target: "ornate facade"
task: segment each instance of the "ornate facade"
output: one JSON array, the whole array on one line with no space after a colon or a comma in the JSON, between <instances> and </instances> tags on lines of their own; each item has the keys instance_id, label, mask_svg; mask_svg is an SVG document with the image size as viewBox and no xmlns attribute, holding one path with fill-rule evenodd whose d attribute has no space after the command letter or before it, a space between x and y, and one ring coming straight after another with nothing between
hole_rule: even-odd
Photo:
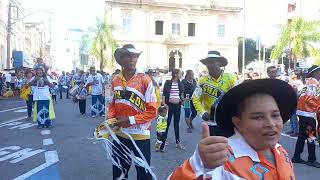
<instances>
[{"instance_id":1,"label":"ornate facade","mask_svg":"<svg viewBox=\"0 0 320 180\"><path fill-rule=\"evenodd\" d=\"M227 70L232 71L237 71L238 61L238 46L237 39L242 32L240 12L240 0L219 0L215 1L199 0L186 0L182 1L164 0L106 0L105 11L105 16L110 23L115 25L116 29L113 33L113 35L120 45L128 43L134 44L136 48L143 51L138 62L140 68L154 67L170 69L179 68L184 70L191 69L198 73L202 69L199 60L205 57L209 50L218 50L230 61Z\"/></svg>"}]
</instances>

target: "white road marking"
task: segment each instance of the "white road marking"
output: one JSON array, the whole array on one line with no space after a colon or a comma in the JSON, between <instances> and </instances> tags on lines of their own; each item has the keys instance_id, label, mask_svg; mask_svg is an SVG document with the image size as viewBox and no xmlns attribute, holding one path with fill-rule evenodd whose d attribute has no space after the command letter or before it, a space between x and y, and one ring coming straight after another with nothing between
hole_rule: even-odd
<instances>
[{"instance_id":1,"label":"white road marking","mask_svg":"<svg viewBox=\"0 0 320 180\"><path fill-rule=\"evenodd\" d=\"M12 126L16 126L22 124L22 122L11 122L4 124L0 125L0 129L1 127Z\"/></svg>"},{"instance_id":2,"label":"white road marking","mask_svg":"<svg viewBox=\"0 0 320 180\"><path fill-rule=\"evenodd\" d=\"M59 161L59 160L58 156L57 151L49 151L45 152L45 157L46 163L43 164L29 171L14 179L15 180L23 180L42 170Z\"/></svg>"},{"instance_id":3,"label":"white road marking","mask_svg":"<svg viewBox=\"0 0 320 180\"><path fill-rule=\"evenodd\" d=\"M11 163L16 163L28 158L45 151L46 150L41 149L35 150L30 149L32 148L26 148L24 149L23 149L19 151L9 154L0 158L0 162L3 161L9 160L12 159L14 159L9 162Z\"/></svg>"},{"instance_id":4,"label":"white road marking","mask_svg":"<svg viewBox=\"0 0 320 180\"><path fill-rule=\"evenodd\" d=\"M287 134L283 133L281 133L281 135L289 138L297 140L297 137L293 137Z\"/></svg>"},{"instance_id":5,"label":"white road marking","mask_svg":"<svg viewBox=\"0 0 320 180\"><path fill-rule=\"evenodd\" d=\"M59 160L57 151L49 151L45 152L45 157L46 163L52 164L58 162Z\"/></svg>"},{"instance_id":6,"label":"white road marking","mask_svg":"<svg viewBox=\"0 0 320 180\"><path fill-rule=\"evenodd\" d=\"M42 130L41 133L41 135L47 135L51 134L51 131L49 130Z\"/></svg>"},{"instance_id":7,"label":"white road marking","mask_svg":"<svg viewBox=\"0 0 320 180\"><path fill-rule=\"evenodd\" d=\"M21 129L19 130L24 129L36 126L36 124L32 123L24 123L22 124L8 128L11 130L12 129Z\"/></svg>"},{"instance_id":8,"label":"white road marking","mask_svg":"<svg viewBox=\"0 0 320 180\"><path fill-rule=\"evenodd\" d=\"M9 151L4 151L7 150L19 150L20 148L20 146L10 146L8 147L0 148L0 156L2 156L6 155L10 153Z\"/></svg>"},{"instance_id":9,"label":"white road marking","mask_svg":"<svg viewBox=\"0 0 320 180\"><path fill-rule=\"evenodd\" d=\"M27 112L27 109L20 109L13 112L19 113L23 113Z\"/></svg>"},{"instance_id":10,"label":"white road marking","mask_svg":"<svg viewBox=\"0 0 320 180\"><path fill-rule=\"evenodd\" d=\"M11 111L17 110L20 109L25 108L28 106L24 106L20 107L14 108L3 110L1 110L0 113Z\"/></svg>"},{"instance_id":11,"label":"white road marking","mask_svg":"<svg viewBox=\"0 0 320 180\"><path fill-rule=\"evenodd\" d=\"M24 116L14 119L1 123L0 122L0 126L1 126L5 124L17 121L22 120L27 118L27 116Z\"/></svg>"},{"instance_id":12,"label":"white road marking","mask_svg":"<svg viewBox=\"0 0 320 180\"><path fill-rule=\"evenodd\" d=\"M43 145L45 146L52 145L53 144L53 140L50 138L46 139L43 139Z\"/></svg>"}]
</instances>

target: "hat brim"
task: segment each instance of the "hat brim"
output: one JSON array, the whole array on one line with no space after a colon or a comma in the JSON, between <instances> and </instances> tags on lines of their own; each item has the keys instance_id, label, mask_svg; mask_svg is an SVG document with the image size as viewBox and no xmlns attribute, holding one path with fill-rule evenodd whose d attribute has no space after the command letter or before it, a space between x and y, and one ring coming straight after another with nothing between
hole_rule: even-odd
<instances>
[{"instance_id":1,"label":"hat brim","mask_svg":"<svg viewBox=\"0 0 320 180\"><path fill-rule=\"evenodd\" d=\"M320 66L317 67L309 72L308 71L307 78L310 78L312 76L312 72L313 73L320 70Z\"/></svg>"},{"instance_id":2,"label":"hat brim","mask_svg":"<svg viewBox=\"0 0 320 180\"><path fill-rule=\"evenodd\" d=\"M258 79L245 82L229 90L222 98L218 104L216 111L216 121L218 125L228 136L232 136L234 133L234 125L232 121L232 117L236 116L237 110L238 105L243 102L244 99L252 95L261 93L271 95L275 100L278 106L284 123L288 121L295 112L297 105L297 95L293 88L287 83L281 80L275 79Z\"/></svg>"},{"instance_id":3,"label":"hat brim","mask_svg":"<svg viewBox=\"0 0 320 180\"><path fill-rule=\"evenodd\" d=\"M224 57L215 58L211 57L207 57L209 58L202 59L199 61L205 65L210 62L214 61L218 61L220 62L220 66L223 67L227 66L228 62L228 60Z\"/></svg>"}]
</instances>

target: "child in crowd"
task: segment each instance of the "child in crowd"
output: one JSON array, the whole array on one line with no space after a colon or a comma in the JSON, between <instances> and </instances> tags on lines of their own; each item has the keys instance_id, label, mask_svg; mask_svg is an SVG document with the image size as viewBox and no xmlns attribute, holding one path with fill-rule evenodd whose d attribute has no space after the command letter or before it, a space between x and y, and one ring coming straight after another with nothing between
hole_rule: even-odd
<instances>
[{"instance_id":1,"label":"child in crowd","mask_svg":"<svg viewBox=\"0 0 320 180\"><path fill-rule=\"evenodd\" d=\"M58 92L59 94L59 89L57 83L55 82L53 82L54 87L52 88L50 88L50 92L52 96L52 100L56 103L57 103L57 97L56 99Z\"/></svg>"},{"instance_id":2,"label":"child in crowd","mask_svg":"<svg viewBox=\"0 0 320 180\"><path fill-rule=\"evenodd\" d=\"M84 115L85 115L86 107L86 97L88 94L87 90L84 85L85 85L84 81L81 81L79 85L79 89L77 91L76 99L77 97L79 104L79 109L81 114Z\"/></svg>"},{"instance_id":3,"label":"child in crowd","mask_svg":"<svg viewBox=\"0 0 320 180\"><path fill-rule=\"evenodd\" d=\"M167 126L167 119L166 119L168 108L165 106L160 106L158 109L158 115L156 124L157 140L155 145L156 151L159 151L164 152L165 148L164 149L165 145L166 138L165 133Z\"/></svg>"}]
</instances>

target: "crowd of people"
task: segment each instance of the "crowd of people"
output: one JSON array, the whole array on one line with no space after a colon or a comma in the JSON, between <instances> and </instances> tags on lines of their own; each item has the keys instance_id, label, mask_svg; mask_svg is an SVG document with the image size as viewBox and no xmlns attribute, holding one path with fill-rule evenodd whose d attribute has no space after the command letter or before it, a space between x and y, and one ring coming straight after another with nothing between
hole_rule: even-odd
<instances>
[{"instance_id":1,"label":"crowd of people","mask_svg":"<svg viewBox=\"0 0 320 180\"><path fill-rule=\"evenodd\" d=\"M121 69L112 74L96 71L95 67L90 67L88 74L81 70L69 73L62 72L57 82L50 82L47 77L46 67L39 63L35 66L34 71L26 71L24 78L21 83L28 109L28 117L31 118L33 106L34 108L34 119L38 124L38 128L50 128L52 119L54 119L54 102L57 103L56 96L63 98L62 94L66 91L66 98L72 95L73 100L79 104L79 111L82 115L86 115L86 96L91 95L91 117L105 116L115 130L116 139L112 141L114 145L109 153L113 160L113 179L128 178L128 173L133 159L133 155L146 161L146 166L136 165L138 180L154 179L154 175L150 169L151 151L150 137L153 131L157 136L157 140L154 146L157 152L166 152L166 148L169 144L167 138L172 119L175 137L175 147L181 150L185 149L180 136L180 118L183 107L185 114L185 121L188 133L193 133L194 125L192 121L198 116L203 120L202 127L202 138L199 142L194 153L191 158L187 160L170 175L169 179L204 179L212 177L216 179L282 179L287 180L295 179L292 163L302 163L320 169L320 165L316 160L315 150L318 139L318 118L320 114L320 102L318 98L320 90L320 67L315 65L311 67L306 75L302 76L295 71L286 76L279 76L277 68L273 65L267 68L268 79L250 70L243 81L233 73L224 72L222 68L228 65L228 60L217 51L209 51L206 58L200 60L207 68L208 74L196 79L192 70L187 70L184 77L181 69L174 69L171 74L171 78L162 83L162 79L156 70L142 72L137 69L136 65L141 53L131 43L115 50L114 56ZM290 155L279 143L284 124L290 119L291 130L287 134L291 136L298 137L294 155ZM300 156L303 151L306 139L308 146L308 161L303 160ZM152 131L151 124L152 120L156 120L156 128ZM105 94L111 94L112 98L107 103ZM258 167L265 172L253 171ZM134 154L127 155L128 151Z\"/></svg>"}]
</instances>

